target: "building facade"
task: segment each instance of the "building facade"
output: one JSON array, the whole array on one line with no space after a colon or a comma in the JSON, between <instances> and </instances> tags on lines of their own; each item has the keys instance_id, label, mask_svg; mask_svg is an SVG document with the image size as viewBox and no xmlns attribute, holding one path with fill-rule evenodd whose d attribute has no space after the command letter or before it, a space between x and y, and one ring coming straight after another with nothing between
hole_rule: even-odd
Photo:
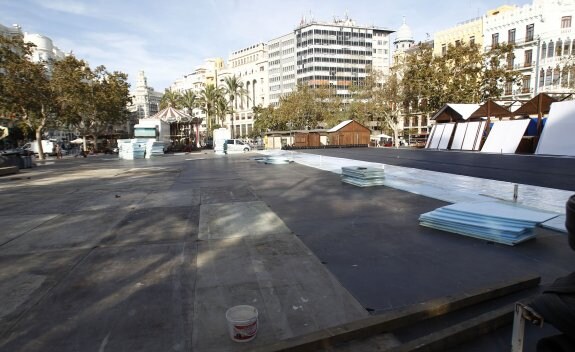
<instances>
[{"instance_id":1,"label":"building facade","mask_svg":"<svg viewBox=\"0 0 575 352\"><path fill-rule=\"evenodd\" d=\"M281 96L286 95L295 90L297 81L296 76L296 42L295 33L293 32L271 40L267 43L268 51L268 71L269 105L278 106Z\"/></svg>"},{"instance_id":2,"label":"building facade","mask_svg":"<svg viewBox=\"0 0 575 352\"><path fill-rule=\"evenodd\" d=\"M385 75L389 73L391 62L391 47L389 35L394 31L373 27L355 25L354 21L346 17L342 20L336 19L331 23L325 23L313 21L303 23L294 31L296 42L296 74L297 84L307 85L315 88L326 87L333 91L335 95L344 99L351 98L350 88L355 85L360 85L372 70L377 70Z\"/></svg>"},{"instance_id":3,"label":"building facade","mask_svg":"<svg viewBox=\"0 0 575 352\"><path fill-rule=\"evenodd\" d=\"M149 118L158 112L163 93L157 92L151 87L147 85L147 80L144 71L139 71L135 89L130 94L132 98L132 103L128 106L128 110L130 113L130 118L126 126L128 133L133 134L133 126L137 123L139 119Z\"/></svg>"},{"instance_id":4,"label":"building facade","mask_svg":"<svg viewBox=\"0 0 575 352\"><path fill-rule=\"evenodd\" d=\"M388 75L391 64L391 45L389 36L393 31L370 26L359 26L352 20L347 17L344 19L336 19L332 22L321 22L303 19L294 31L268 42L268 57L269 101L272 106L277 106L281 97L295 90L297 85L307 85L314 88L327 87L336 95L343 98L350 98L350 87L359 84L364 80L371 70L376 70Z\"/></svg>"},{"instance_id":5,"label":"building facade","mask_svg":"<svg viewBox=\"0 0 575 352\"><path fill-rule=\"evenodd\" d=\"M505 83L503 98L512 99L528 99L542 92L552 93L572 92L572 88L575 83L575 75L572 67L575 50L574 34L572 21L575 14L575 0L534 0L532 4L515 8L509 11L484 16L484 47L486 51L500 43L514 43L514 55L508 58L508 69L520 72L522 76L520 84Z\"/></svg>"},{"instance_id":6,"label":"building facade","mask_svg":"<svg viewBox=\"0 0 575 352\"><path fill-rule=\"evenodd\" d=\"M209 58L205 60L203 64L197 67L190 73L175 81L169 88L171 91L178 92L182 94L189 90L191 90L199 96L205 87L210 84L217 86L221 85L223 83L223 79L227 74L225 68L225 61L221 58ZM205 112L200 106L191 112L189 112L193 117L201 119L200 132L203 138L207 138L207 121Z\"/></svg>"},{"instance_id":7,"label":"building facade","mask_svg":"<svg viewBox=\"0 0 575 352\"><path fill-rule=\"evenodd\" d=\"M225 71L227 76L236 76L241 83L246 94L238 99L234 101L233 113L226 117L225 127L229 129L233 128L231 136L237 138L244 138L251 135L253 129L254 119L253 108L256 106L265 107L269 105L268 82L268 61L267 44L263 43L260 43L232 52L229 57L227 67Z\"/></svg>"}]
</instances>

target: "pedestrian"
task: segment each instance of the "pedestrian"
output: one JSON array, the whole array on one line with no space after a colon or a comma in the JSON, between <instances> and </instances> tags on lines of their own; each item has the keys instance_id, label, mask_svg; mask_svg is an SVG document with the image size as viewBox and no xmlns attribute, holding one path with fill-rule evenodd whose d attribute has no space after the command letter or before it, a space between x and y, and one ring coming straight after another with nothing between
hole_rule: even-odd
<instances>
[{"instance_id":1,"label":"pedestrian","mask_svg":"<svg viewBox=\"0 0 575 352\"><path fill-rule=\"evenodd\" d=\"M62 159L62 148L60 144L61 143L57 143L55 144L56 154L56 158L58 159Z\"/></svg>"}]
</instances>

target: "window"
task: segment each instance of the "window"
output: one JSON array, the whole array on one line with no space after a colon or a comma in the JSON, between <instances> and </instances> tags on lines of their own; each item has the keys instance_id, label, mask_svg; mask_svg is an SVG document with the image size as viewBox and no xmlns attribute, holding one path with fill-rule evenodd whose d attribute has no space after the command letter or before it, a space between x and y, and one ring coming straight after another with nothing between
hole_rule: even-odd
<instances>
[{"instance_id":1,"label":"window","mask_svg":"<svg viewBox=\"0 0 575 352\"><path fill-rule=\"evenodd\" d=\"M507 81L505 84L504 89L504 95L511 95L512 93L512 83L511 81Z\"/></svg>"},{"instance_id":2,"label":"window","mask_svg":"<svg viewBox=\"0 0 575 352\"><path fill-rule=\"evenodd\" d=\"M522 93L529 93L530 91L531 76L529 75L527 75L522 78Z\"/></svg>"},{"instance_id":3,"label":"window","mask_svg":"<svg viewBox=\"0 0 575 352\"><path fill-rule=\"evenodd\" d=\"M492 34L492 48L497 47L499 43L499 33L496 33Z\"/></svg>"},{"instance_id":4,"label":"window","mask_svg":"<svg viewBox=\"0 0 575 352\"><path fill-rule=\"evenodd\" d=\"M510 29L508 32L508 43L513 44L515 43L515 39L516 31L515 29Z\"/></svg>"},{"instance_id":5,"label":"window","mask_svg":"<svg viewBox=\"0 0 575 352\"><path fill-rule=\"evenodd\" d=\"M571 28L571 20L572 16L563 16L561 20L561 28Z\"/></svg>"},{"instance_id":6,"label":"window","mask_svg":"<svg viewBox=\"0 0 575 352\"><path fill-rule=\"evenodd\" d=\"M475 37L473 36L472 35L469 39L469 41L470 45L476 44L475 43Z\"/></svg>"},{"instance_id":7,"label":"window","mask_svg":"<svg viewBox=\"0 0 575 352\"><path fill-rule=\"evenodd\" d=\"M534 37L534 24L530 24L526 26L526 34L525 41L530 42L528 41L533 41Z\"/></svg>"},{"instance_id":8,"label":"window","mask_svg":"<svg viewBox=\"0 0 575 352\"><path fill-rule=\"evenodd\" d=\"M533 59L532 58L532 50L530 49L531 50L526 50L524 53L525 56L524 61L524 67L530 67L532 64Z\"/></svg>"},{"instance_id":9,"label":"window","mask_svg":"<svg viewBox=\"0 0 575 352\"><path fill-rule=\"evenodd\" d=\"M507 68L510 70L512 70L514 66L514 61L515 55L512 53L511 53L507 55Z\"/></svg>"},{"instance_id":10,"label":"window","mask_svg":"<svg viewBox=\"0 0 575 352\"><path fill-rule=\"evenodd\" d=\"M543 87L544 85L544 83L545 73L543 69L540 70L539 79L539 87Z\"/></svg>"},{"instance_id":11,"label":"window","mask_svg":"<svg viewBox=\"0 0 575 352\"><path fill-rule=\"evenodd\" d=\"M447 51L447 49L446 44L442 44L442 55L446 55Z\"/></svg>"},{"instance_id":12,"label":"window","mask_svg":"<svg viewBox=\"0 0 575 352\"><path fill-rule=\"evenodd\" d=\"M545 59L546 57L547 50L547 46L546 43L543 43L541 49L541 59Z\"/></svg>"},{"instance_id":13,"label":"window","mask_svg":"<svg viewBox=\"0 0 575 352\"><path fill-rule=\"evenodd\" d=\"M560 69L558 65L554 70L553 72L553 76L552 81L555 86L559 85L560 79Z\"/></svg>"},{"instance_id":14,"label":"window","mask_svg":"<svg viewBox=\"0 0 575 352\"><path fill-rule=\"evenodd\" d=\"M552 75L553 73L551 68L548 68L545 73L545 86L550 86L552 82Z\"/></svg>"},{"instance_id":15,"label":"window","mask_svg":"<svg viewBox=\"0 0 575 352\"><path fill-rule=\"evenodd\" d=\"M550 58L552 58L554 55L554 45L552 41L550 41L548 45L547 57Z\"/></svg>"},{"instance_id":16,"label":"window","mask_svg":"<svg viewBox=\"0 0 575 352\"><path fill-rule=\"evenodd\" d=\"M566 68L564 68L561 73L561 87L566 88L564 87L568 87L568 69Z\"/></svg>"}]
</instances>

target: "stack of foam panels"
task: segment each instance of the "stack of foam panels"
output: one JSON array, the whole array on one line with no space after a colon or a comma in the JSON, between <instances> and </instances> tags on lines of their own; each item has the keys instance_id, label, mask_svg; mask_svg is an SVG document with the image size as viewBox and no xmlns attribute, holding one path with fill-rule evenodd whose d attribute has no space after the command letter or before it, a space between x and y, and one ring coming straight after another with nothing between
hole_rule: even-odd
<instances>
[{"instance_id":1,"label":"stack of foam panels","mask_svg":"<svg viewBox=\"0 0 575 352\"><path fill-rule=\"evenodd\" d=\"M126 140L118 141L119 154L119 158L129 160L140 159L144 158L146 149L146 141L140 141L136 139L134 140Z\"/></svg>"},{"instance_id":2,"label":"stack of foam panels","mask_svg":"<svg viewBox=\"0 0 575 352\"><path fill-rule=\"evenodd\" d=\"M496 201L486 201L484 202L466 202L449 205L421 215L419 219L420 225L498 243L509 245L514 245L535 237L534 226L557 216L558 214L547 213L507 203Z\"/></svg>"},{"instance_id":3,"label":"stack of foam panels","mask_svg":"<svg viewBox=\"0 0 575 352\"><path fill-rule=\"evenodd\" d=\"M368 167L350 166L352 167L342 167L341 180L346 183L361 187L379 186L384 184L384 171L383 167L379 168Z\"/></svg>"},{"instance_id":4,"label":"stack of foam panels","mask_svg":"<svg viewBox=\"0 0 575 352\"><path fill-rule=\"evenodd\" d=\"M165 145L164 142L157 141L153 140L149 140L146 145L146 152L145 154L146 158L150 158L153 156L163 156L164 154L164 149Z\"/></svg>"}]
</instances>

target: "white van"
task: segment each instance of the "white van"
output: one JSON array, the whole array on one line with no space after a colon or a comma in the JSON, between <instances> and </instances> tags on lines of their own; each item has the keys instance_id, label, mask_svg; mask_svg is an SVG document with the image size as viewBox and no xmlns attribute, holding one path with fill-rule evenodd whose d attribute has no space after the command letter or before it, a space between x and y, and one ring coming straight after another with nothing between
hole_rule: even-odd
<instances>
[{"instance_id":1,"label":"white van","mask_svg":"<svg viewBox=\"0 0 575 352\"><path fill-rule=\"evenodd\" d=\"M41 140L43 152L44 155L53 155L54 153L54 149L56 141L48 140ZM27 142L22 148L26 151L33 152L34 154L38 154L38 145L37 141Z\"/></svg>"},{"instance_id":2,"label":"white van","mask_svg":"<svg viewBox=\"0 0 575 352\"><path fill-rule=\"evenodd\" d=\"M237 139L228 139L224 148L225 151L229 153L230 152L249 152L251 149L250 145L241 140Z\"/></svg>"}]
</instances>

